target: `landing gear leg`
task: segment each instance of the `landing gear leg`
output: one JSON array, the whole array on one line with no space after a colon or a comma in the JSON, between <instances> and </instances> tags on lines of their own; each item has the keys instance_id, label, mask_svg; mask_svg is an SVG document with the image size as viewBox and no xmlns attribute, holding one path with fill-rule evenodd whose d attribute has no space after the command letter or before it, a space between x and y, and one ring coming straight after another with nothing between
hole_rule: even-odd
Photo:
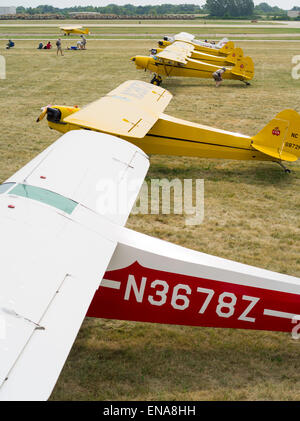
<instances>
[{"instance_id":1,"label":"landing gear leg","mask_svg":"<svg viewBox=\"0 0 300 421\"><path fill-rule=\"evenodd\" d=\"M151 81L151 83L155 85L160 86L162 82L162 80L161 76L155 74Z\"/></svg>"},{"instance_id":2,"label":"landing gear leg","mask_svg":"<svg viewBox=\"0 0 300 421\"><path fill-rule=\"evenodd\" d=\"M291 172L291 170L286 167L285 166L281 161L273 161L282 167L285 172L286 173L290 174Z\"/></svg>"}]
</instances>

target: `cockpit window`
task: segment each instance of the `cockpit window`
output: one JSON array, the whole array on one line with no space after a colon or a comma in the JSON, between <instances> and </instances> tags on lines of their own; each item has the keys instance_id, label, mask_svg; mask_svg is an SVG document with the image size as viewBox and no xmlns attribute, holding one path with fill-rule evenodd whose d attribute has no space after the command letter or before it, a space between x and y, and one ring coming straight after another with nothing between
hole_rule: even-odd
<instances>
[{"instance_id":1,"label":"cockpit window","mask_svg":"<svg viewBox=\"0 0 300 421\"><path fill-rule=\"evenodd\" d=\"M27 185L21 184L17 184L8 194L13 194L19 196L26 197L30 199L38 201L57 208L69 214L71 214L75 208L78 204L78 203L61 195L51 191L38 187Z\"/></svg>"},{"instance_id":2,"label":"cockpit window","mask_svg":"<svg viewBox=\"0 0 300 421\"><path fill-rule=\"evenodd\" d=\"M1 184L0 185L0 194L7 192L11 187L15 185L15 183L9 182Z\"/></svg>"}]
</instances>

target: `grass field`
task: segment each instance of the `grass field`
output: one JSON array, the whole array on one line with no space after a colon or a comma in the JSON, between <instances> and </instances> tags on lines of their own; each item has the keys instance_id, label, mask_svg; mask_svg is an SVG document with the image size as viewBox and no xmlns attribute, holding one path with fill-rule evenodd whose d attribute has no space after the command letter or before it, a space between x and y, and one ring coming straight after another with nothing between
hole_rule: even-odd
<instances>
[{"instance_id":1,"label":"grass field","mask_svg":"<svg viewBox=\"0 0 300 421\"><path fill-rule=\"evenodd\" d=\"M300 344L287 333L260 332L224 329L198 328L105 320L85 319L51 398L59 400L300 400ZM205 216L203 224L192 228L184 225L184 217L177 215L131 215L126 225L131 228L196 250L264 268L300 277L300 163L291 164L292 174L286 175L276 164L152 156L148 178L199 178L205 181ZM42 106L51 103L82 106L98 98L128 79L150 80L150 74L136 70L129 58L136 54L146 54L155 43L147 40L103 41L88 42L86 51L66 51L64 57L57 57L55 51L36 51L36 41L19 41L14 49L2 52L6 59L7 79L0 81L1 113L0 178L2 182L59 137L59 133L49 130L44 122L37 124L35 120ZM216 90L213 81L196 79L169 79L163 85L175 96L165 112L170 115L250 135L255 134L280 111L286 108L292 108L300 112L299 94L300 82L291 78L292 56L299 54L299 42L279 43L242 42L244 53L254 58L256 74L251 87L228 81Z\"/></svg>"}]
</instances>

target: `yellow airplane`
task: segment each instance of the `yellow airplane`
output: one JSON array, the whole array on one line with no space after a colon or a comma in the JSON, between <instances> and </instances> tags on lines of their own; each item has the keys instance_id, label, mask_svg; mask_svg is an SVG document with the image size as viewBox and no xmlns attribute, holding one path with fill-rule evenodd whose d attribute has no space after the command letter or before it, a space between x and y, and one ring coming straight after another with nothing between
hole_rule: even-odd
<instances>
[{"instance_id":1,"label":"yellow airplane","mask_svg":"<svg viewBox=\"0 0 300 421\"><path fill-rule=\"evenodd\" d=\"M223 56L223 57L228 55L233 51L235 47L234 42L230 41L226 38L220 41L216 44L211 43L198 40L191 34L182 32L172 37L165 36L163 40L158 42L158 48L164 48L170 45L176 41L182 41L187 43L193 46L195 51L198 51L218 56Z\"/></svg>"},{"instance_id":2,"label":"yellow airplane","mask_svg":"<svg viewBox=\"0 0 300 421\"><path fill-rule=\"evenodd\" d=\"M216 71L220 69L220 65L210 63L191 58L195 48L190 44L183 41L176 41L155 55L149 56L137 56L130 58L135 64L137 69L144 69L154 73L154 77L151 82L157 85L161 84L163 76L171 77L172 76L203 78L211 78ZM254 77L254 64L252 58L242 56L236 60L235 64L225 67L225 72L222 76L223 79L239 80L249 85L249 81Z\"/></svg>"},{"instance_id":3,"label":"yellow airplane","mask_svg":"<svg viewBox=\"0 0 300 421\"><path fill-rule=\"evenodd\" d=\"M84 29L80 29L83 27L81 26L65 26L60 28L64 33L64 35L77 34L84 34L89 35L90 33L89 29L88 28Z\"/></svg>"},{"instance_id":4,"label":"yellow airplane","mask_svg":"<svg viewBox=\"0 0 300 421\"><path fill-rule=\"evenodd\" d=\"M43 108L37 120L39 123L46 115L49 127L63 133L76 129L84 129L113 134L130 142L141 148L147 154L154 154L242 160L263 161L272 161L278 163L287 173L291 171L283 165L282 161L295 162L300 156L300 116L295 110L285 110L281 112L256 135L252 137L190 122L169 116L163 113L172 97L171 93L160 87L141 81L127 81L100 99L82 108L56 105L49 105Z\"/></svg>"}]
</instances>

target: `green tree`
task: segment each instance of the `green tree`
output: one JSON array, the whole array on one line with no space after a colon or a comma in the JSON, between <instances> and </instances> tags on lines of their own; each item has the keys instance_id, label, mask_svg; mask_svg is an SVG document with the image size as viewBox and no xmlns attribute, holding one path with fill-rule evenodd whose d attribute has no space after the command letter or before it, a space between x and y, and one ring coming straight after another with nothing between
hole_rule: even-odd
<instances>
[{"instance_id":1,"label":"green tree","mask_svg":"<svg viewBox=\"0 0 300 421\"><path fill-rule=\"evenodd\" d=\"M254 11L254 4L253 0L207 0L205 7L209 12L211 16L222 17L243 17L252 16Z\"/></svg>"}]
</instances>

